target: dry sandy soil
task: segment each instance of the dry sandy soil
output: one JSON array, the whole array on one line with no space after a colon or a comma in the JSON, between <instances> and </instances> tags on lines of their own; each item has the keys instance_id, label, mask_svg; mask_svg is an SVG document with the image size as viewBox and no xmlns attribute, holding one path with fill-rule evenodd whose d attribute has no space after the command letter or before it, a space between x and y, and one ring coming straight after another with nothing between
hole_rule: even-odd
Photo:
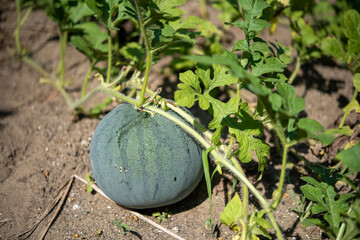
<instances>
[{"instance_id":1,"label":"dry sandy soil","mask_svg":"<svg viewBox=\"0 0 360 240\"><path fill-rule=\"evenodd\" d=\"M75 174L84 178L87 173L91 173L89 158L89 148L93 132L100 119L86 117L76 120L62 97L52 86L39 84L40 74L8 53L7 48L15 46L12 36L16 23L15 2L2 0L0 6L0 188L0 239L6 239L30 228L38 219L65 183ZM99 194L86 193L83 182L75 180L60 214L48 232L45 239L172 239L168 235L142 220L135 217L127 210L106 199ZM231 239L232 231L220 223L219 216L228 199L228 192L231 187L231 176L225 174L224 177L216 177L213 183L213 214L216 226L215 232L204 225L210 208L204 179L191 195L179 203L163 208L137 211L155 222L152 212L162 212L166 209L171 215L162 226L186 239ZM320 122L327 128L332 127L342 114L341 108L345 105L352 94L351 73L336 65L323 61L314 61L302 67L300 74L295 83L297 93L306 99L306 108L303 114ZM33 11L23 28L21 35L22 42L33 59L42 64L50 72L56 72L59 56L57 26L48 19L43 11ZM276 214L279 225L289 239L325 239L318 228L304 228L299 224L297 215L290 210L295 205L290 193L291 187L298 193L301 173L293 169L288 171L291 176L291 183L287 181L287 192ZM88 69L88 62L84 56L69 45L66 55L67 77L74 80L69 89L74 96L79 95L82 80ZM274 150L262 180L255 185L266 197L270 198L280 171L280 158ZM276 34L263 36L266 40L277 39L288 45L290 41L289 32L280 26ZM164 84L176 86L174 81L170 82L162 75L154 71L151 85L153 89ZM129 226L132 231L123 236L113 222L114 219ZM256 181L256 165L244 166L251 181ZM40 233L50 220L50 215L35 231L29 239L37 239ZM305 145L302 154L315 161L317 160ZM170 99L175 88L168 88L167 95ZM232 31L234 38L240 38L241 34L236 31ZM90 87L97 84L93 77ZM194 112L195 116L200 116L198 112ZM194 11L198 8L189 6Z\"/></svg>"}]
</instances>

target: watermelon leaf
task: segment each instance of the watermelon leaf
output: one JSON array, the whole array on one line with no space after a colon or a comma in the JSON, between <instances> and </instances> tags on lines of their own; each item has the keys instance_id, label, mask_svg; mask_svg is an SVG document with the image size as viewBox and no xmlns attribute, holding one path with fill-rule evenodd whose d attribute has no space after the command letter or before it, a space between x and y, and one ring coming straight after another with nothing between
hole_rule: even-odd
<instances>
[{"instance_id":1,"label":"watermelon leaf","mask_svg":"<svg viewBox=\"0 0 360 240\"><path fill-rule=\"evenodd\" d=\"M228 72L228 68L224 66L214 64L211 69L207 69L197 68L195 72L189 71L180 74L179 79L182 83L178 84L179 90L175 91L175 101L181 106L192 107L197 100L200 106L204 110L209 110L213 117L212 121L209 124L209 128L212 129L220 128L225 124L233 124L228 120L228 116L236 112L237 106L236 99L232 98L226 103L216 99L211 95L211 91L219 87L233 84L237 82L237 78L233 76ZM202 90L201 85L205 87Z\"/></svg>"},{"instance_id":2,"label":"watermelon leaf","mask_svg":"<svg viewBox=\"0 0 360 240\"><path fill-rule=\"evenodd\" d=\"M311 177L301 178L309 183L300 187L301 190L305 197L315 203L312 207L311 210L313 214L325 213L324 218L327 222L332 232L336 235L339 230L341 219L340 215L347 212L349 208L347 201L355 195L351 194L341 194L338 198L336 193L334 187L323 182L320 183Z\"/></svg>"},{"instance_id":3,"label":"watermelon leaf","mask_svg":"<svg viewBox=\"0 0 360 240\"><path fill-rule=\"evenodd\" d=\"M257 157L259 161L259 172L263 172L265 166L268 160L267 156L270 150L270 146L263 140L259 139L263 136L263 126L262 122L253 118L250 113L247 102L240 105L240 110L238 116L241 122L237 122L237 118L232 118L233 122L232 125L229 125L229 132L235 135L239 144L239 148L238 153L240 161L245 163L251 161L251 151L255 151Z\"/></svg>"},{"instance_id":4,"label":"watermelon leaf","mask_svg":"<svg viewBox=\"0 0 360 240\"><path fill-rule=\"evenodd\" d=\"M335 159L340 161L347 167L356 171L360 171L360 160L359 162L360 156L360 141L358 141L356 145L348 149L340 151L335 157Z\"/></svg>"}]
</instances>

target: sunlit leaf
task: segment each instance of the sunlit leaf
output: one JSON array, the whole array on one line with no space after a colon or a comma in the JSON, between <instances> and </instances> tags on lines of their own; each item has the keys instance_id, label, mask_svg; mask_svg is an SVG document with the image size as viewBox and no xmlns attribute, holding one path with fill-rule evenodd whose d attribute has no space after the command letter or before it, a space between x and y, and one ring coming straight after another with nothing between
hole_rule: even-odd
<instances>
[{"instance_id":1,"label":"sunlit leaf","mask_svg":"<svg viewBox=\"0 0 360 240\"><path fill-rule=\"evenodd\" d=\"M346 166L356 171L360 171L360 160L359 162L360 156L360 141L358 141L358 143L354 146L348 149L340 151L335 157L335 159L340 161Z\"/></svg>"},{"instance_id":2,"label":"sunlit leaf","mask_svg":"<svg viewBox=\"0 0 360 240\"><path fill-rule=\"evenodd\" d=\"M240 198L238 194L236 192L234 196L225 207L223 211L220 215L220 218L221 222L228 226L231 226L234 221L239 217L240 217L242 209L242 203Z\"/></svg>"}]
</instances>

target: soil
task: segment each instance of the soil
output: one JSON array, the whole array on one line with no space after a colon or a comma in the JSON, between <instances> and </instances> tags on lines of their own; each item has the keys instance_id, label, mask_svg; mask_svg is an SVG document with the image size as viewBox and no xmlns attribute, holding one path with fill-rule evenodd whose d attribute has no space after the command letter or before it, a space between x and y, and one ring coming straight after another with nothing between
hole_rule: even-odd
<instances>
[{"instance_id":1,"label":"soil","mask_svg":"<svg viewBox=\"0 0 360 240\"><path fill-rule=\"evenodd\" d=\"M76 119L61 96L50 84L40 84L39 80L42 76L37 71L10 55L7 49L15 47L12 35L16 25L16 15L15 2L2 0L0 7L0 195L0 239L12 239L14 235L31 228L67 181L75 174L85 178L86 174L91 173L89 157L89 147L94 130L100 119L85 117ZM44 239L170 239L170 236L133 215L127 210L106 199L99 194L86 192L82 182L75 179L63 208ZM221 224L219 216L229 199L228 194L231 188L231 175L225 173L223 177L216 177L213 183L213 213L215 225L214 231L204 225L209 213L209 203L204 179L193 193L181 202L162 208L136 211L153 221L158 221L151 213L167 211L171 215L161 225L185 239L231 239L233 233L228 227ZM318 120L325 128L333 127L342 114L341 108L345 106L352 94L351 73L345 69L327 61L318 60L304 65L295 83L297 93L305 98L306 108L302 115ZM60 51L59 51L57 26L48 19L44 11L34 10L23 27L21 33L21 40L31 57L42 65L48 72L56 72ZM319 228L313 227L304 228L299 223L298 216L290 209L295 206L289 189L293 189L298 195L301 173L295 169L291 169L287 172L291 177L287 184L287 192L278 209L275 213L277 220L287 239L326 239ZM75 96L79 96L82 80L88 70L89 65L86 58L70 45L66 53L66 78L73 78L68 90ZM262 180L255 185L269 200L278 180L280 168L280 156L274 150ZM151 85L152 90L166 84L166 97L171 98L176 85L177 75L169 79L160 73L160 68L154 68ZM280 26L274 35L265 34L261 37L267 40L277 40L289 46L290 34L285 27ZM256 166L249 164L246 168L249 178L255 183L257 177ZM122 236L113 220L129 225L131 231ZM29 239L36 239L52 217L47 217ZM299 153L315 161L320 161L305 145ZM239 39L243 36L238 30L229 30L230 39ZM98 96L88 104L91 104L107 96ZM93 76L90 87L96 86L97 82ZM197 8L190 3L187 7L193 11ZM294 66L290 65L288 69L290 73ZM202 116L195 111L195 116Z\"/></svg>"}]
</instances>

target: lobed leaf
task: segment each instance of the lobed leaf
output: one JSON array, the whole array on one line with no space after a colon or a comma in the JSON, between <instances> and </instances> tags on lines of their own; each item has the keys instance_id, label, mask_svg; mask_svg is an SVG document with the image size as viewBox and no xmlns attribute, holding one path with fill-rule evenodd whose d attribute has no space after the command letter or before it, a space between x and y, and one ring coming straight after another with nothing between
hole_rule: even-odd
<instances>
[{"instance_id":1,"label":"lobed leaf","mask_svg":"<svg viewBox=\"0 0 360 240\"><path fill-rule=\"evenodd\" d=\"M95 16L99 21L102 24L107 28L111 30L116 30L119 22L126 19L133 17L134 9L132 4L130 4L128 0L85 0L88 7L94 12Z\"/></svg>"},{"instance_id":2,"label":"lobed leaf","mask_svg":"<svg viewBox=\"0 0 360 240\"><path fill-rule=\"evenodd\" d=\"M81 34L75 35L70 37L70 43L74 46L81 52L85 54L91 61L98 61L102 59L105 55L107 51L107 46L105 42L107 38L107 34L103 32L97 24L93 22L86 22L79 24L75 25L76 28L81 30Z\"/></svg>"},{"instance_id":3,"label":"lobed leaf","mask_svg":"<svg viewBox=\"0 0 360 240\"><path fill-rule=\"evenodd\" d=\"M233 84L237 82L237 78L231 75L227 67L214 64L211 69L205 69L197 68L194 74L191 70L179 75L179 79L182 83L178 84L179 90L175 91L174 97L177 103L181 106L191 107L198 100L200 107L204 110L209 110L213 116L212 120L209 124L209 128L212 129L221 128L225 123L229 124L228 117L231 114L235 113L237 106L236 99L234 98L230 99L227 103L225 103L211 96L211 91L216 88ZM218 130L214 140L217 140L221 130ZM200 83L205 87L201 89Z\"/></svg>"},{"instance_id":4,"label":"lobed leaf","mask_svg":"<svg viewBox=\"0 0 360 240\"><path fill-rule=\"evenodd\" d=\"M283 107L289 114L294 115L298 114L300 111L304 110L305 106L305 104L304 99L296 95L295 89L292 85L284 83L278 83L277 85L276 83L276 88L279 94L283 99Z\"/></svg>"},{"instance_id":5,"label":"lobed leaf","mask_svg":"<svg viewBox=\"0 0 360 240\"><path fill-rule=\"evenodd\" d=\"M356 198L351 205L348 213L346 217L345 215L344 221L346 224L346 229L344 234L343 237L344 240L350 240L357 239L354 237L359 237L360 233L360 198Z\"/></svg>"},{"instance_id":6,"label":"lobed leaf","mask_svg":"<svg viewBox=\"0 0 360 240\"><path fill-rule=\"evenodd\" d=\"M313 214L316 214L324 212L324 218L328 223L331 229L334 233L338 232L341 219L340 215L346 212L349 208L347 201L354 196L351 194L341 194L337 199L337 194L334 189L334 187L325 183L324 182L320 183L310 177L302 178L303 179L310 183L300 187L301 190L305 197L315 203L312 207L311 210Z\"/></svg>"},{"instance_id":7,"label":"lobed leaf","mask_svg":"<svg viewBox=\"0 0 360 240\"><path fill-rule=\"evenodd\" d=\"M252 161L251 152L254 151L259 161L259 167L266 165L267 161L268 161L267 156L269 154L270 148L268 144L264 140L259 139L263 134L263 125L261 121L253 119L250 113L247 103L244 103L240 105L239 117L242 122L238 122L236 117L232 119L233 123L229 127L229 131L231 134L235 134L237 141L239 144L239 148L238 152L240 161L245 163ZM264 169L259 169L261 173Z\"/></svg>"},{"instance_id":8,"label":"lobed leaf","mask_svg":"<svg viewBox=\"0 0 360 240\"><path fill-rule=\"evenodd\" d=\"M287 67L287 64L282 63L278 58L272 57L270 57L266 59L266 62L260 61L261 62L254 64L256 65L252 67L252 74L257 77L267 73L278 72L283 72L285 67Z\"/></svg>"},{"instance_id":9,"label":"lobed leaf","mask_svg":"<svg viewBox=\"0 0 360 240\"><path fill-rule=\"evenodd\" d=\"M247 37L247 39L253 39L255 36L256 32L261 31L263 28L271 26L268 22L262 19L257 18L268 5L266 1L260 0L239 0L239 4L241 7L245 12L245 21L236 21L231 24L243 30Z\"/></svg>"},{"instance_id":10,"label":"lobed leaf","mask_svg":"<svg viewBox=\"0 0 360 240\"><path fill-rule=\"evenodd\" d=\"M335 159L340 161L347 167L356 171L360 171L360 160L359 162L360 156L360 141L358 141L356 145L348 149L340 151L335 157Z\"/></svg>"}]
</instances>

